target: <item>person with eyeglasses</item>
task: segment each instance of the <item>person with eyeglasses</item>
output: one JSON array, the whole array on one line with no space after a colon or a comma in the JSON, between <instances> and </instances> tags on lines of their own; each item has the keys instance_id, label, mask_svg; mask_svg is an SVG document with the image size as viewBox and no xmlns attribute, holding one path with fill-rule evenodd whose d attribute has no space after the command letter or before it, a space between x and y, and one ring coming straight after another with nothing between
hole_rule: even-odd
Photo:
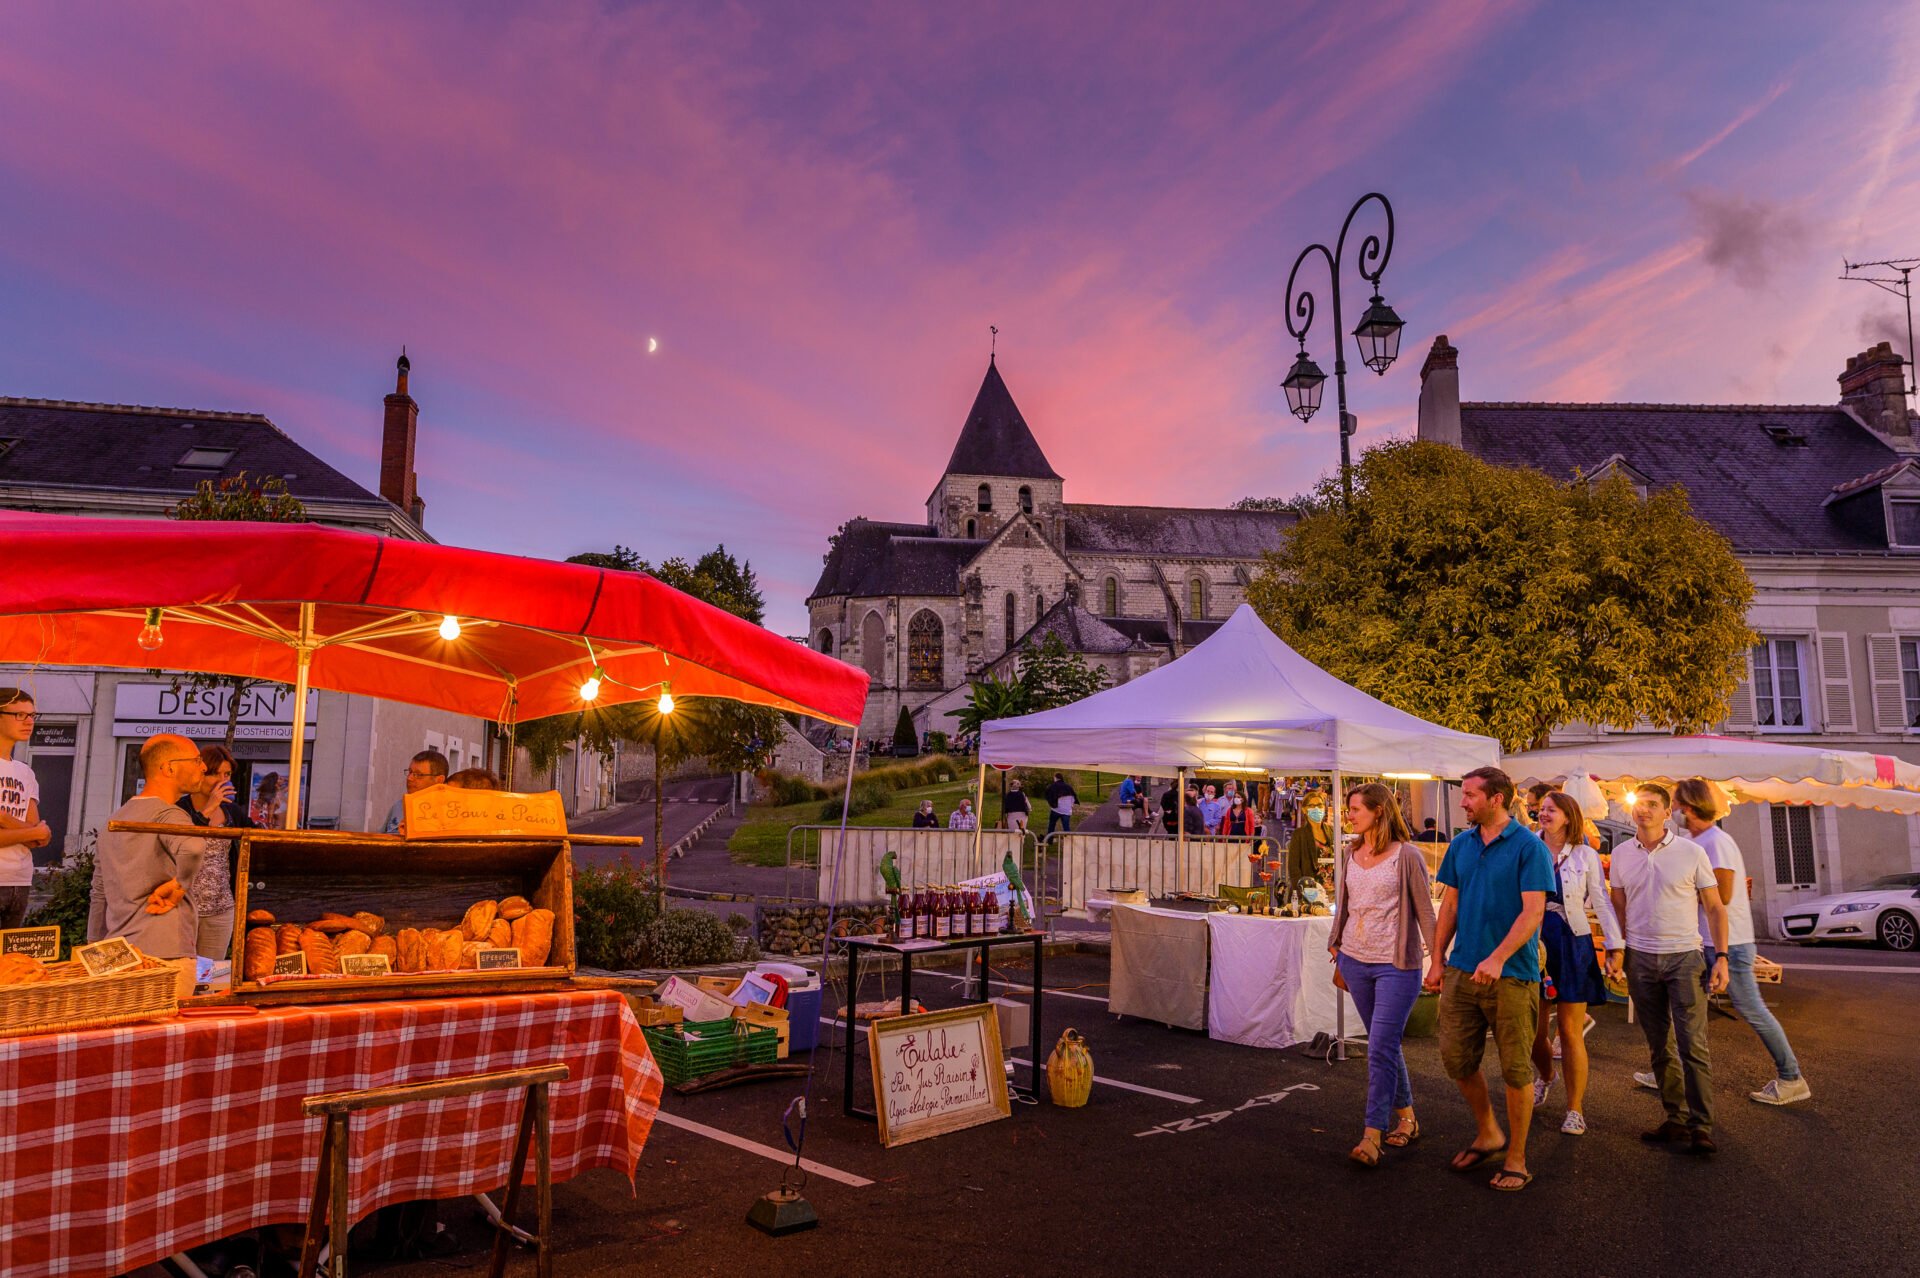
<instances>
[{"instance_id":1,"label":"person with eyeglasses","mask_svg":"<svg viewBox=\"0 0 1920 1278\"><path fill-rule=\"evenodd\" d=\"M184 886L193 882L206 856L220 854L210 841L193 835L193 822L178 805L179 798L202 787L206 767L197 745L176 733L150 737L139 752L143 788L112 815L111 822L181 826L181 834L102 830L99 836L88 937L90 942L121 936L148 956L165 959L194 958L198 950L198 914Z\"/></svg>"},{"instance_id":2,"label":"person with eyeglasses","mask_svg":"<svg viewBox=\"0 0 1920 1278\"><path fill-rule=\"evenodd\" d=\"M19 927L24 919L34 875L33 849L51 842L51 830L39 815L37 782L29 765L13 757L16 746L31 739L37 718L34 701L22 688L0 688L0 929Z\"/></svg>"},{"instance_id":3,"label":"person with eyeglasses","mask_svg":"<svg viewBox=\"0 0 1920 1278\"><path fill-rule=\"evenodd\" d=\"M449 773L449 761L438 749L428 748L413 756L405 773L405 793L412 794L447 781ZM383 833L392 834L402 833L404 817L404 797L395 802L383 827Z\"/></svg>"}]
</instances>

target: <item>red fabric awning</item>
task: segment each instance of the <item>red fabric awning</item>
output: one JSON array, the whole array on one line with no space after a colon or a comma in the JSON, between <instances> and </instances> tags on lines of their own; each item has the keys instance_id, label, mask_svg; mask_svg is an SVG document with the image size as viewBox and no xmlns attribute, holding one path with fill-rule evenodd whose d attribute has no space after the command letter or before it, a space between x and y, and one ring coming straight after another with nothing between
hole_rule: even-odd
<instances>
[{"instance_id":1,"label":"red fabric awning","mask_svg":"<svg viewBox=\"0 0 1920 1278\"><path fill-rule=\"evenodd\" d=\"M598 661L608 676L596 705L655 697L665 681L675 696L726 697L847 723L858 723L866 696L867 674L639 574L396 539L311 525L100 519L0 512L0 662L152 668L249 676L294 683L302 604L313 604L311 686L520 722L583 707L579 689ZM165 608L163 647L149 654L134 642L149 607ZM443 641L436 630L443 614L460 619L460 638Z\"/></svg>"}]
</instances>

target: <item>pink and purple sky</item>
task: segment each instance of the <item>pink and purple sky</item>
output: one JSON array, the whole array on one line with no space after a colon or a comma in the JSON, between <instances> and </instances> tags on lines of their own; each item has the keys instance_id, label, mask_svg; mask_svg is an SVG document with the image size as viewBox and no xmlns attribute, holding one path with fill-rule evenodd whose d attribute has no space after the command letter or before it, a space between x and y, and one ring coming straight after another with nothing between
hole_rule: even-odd
<instances>
[{"instance_id":1,"label":"pink and purple sky","mask_svg":"<svg viewBox=\"0 0 1920 1278\"><path fill-rule=\"evenodd\" d=\"M263 412L350 475L377 484L380 403L405 342L422 411L419 471L430 531L444 541L554 557L623 543L655 558L726 544L760 571L775 628L798 632L828 534L846 517L918 518L984 370L989 323L1000 326L1000 366L1073 500L1204 505L1300 491L1338 457L1331 405L1307 427L1287 415L1278 385L1295 351L1281 318L1288 266L1369 188L1389 193L1400 224L1385 294L1407 321L1403 360L1381 379L1352 364L1361 445L1411 431L1420 359L1436 332L1453 338L1465 398L1831 403L1845 357L1906 329L1894 298L1836 279L1842 260L1920 254L1920 10L1909 1L1571 5L1513 0L1169 5L1109 4L104 4L14 0L0 14L0 394ZM1324 314L1312 352L1332 367ZM1348 327L1365 297L1349 277Z\"/></svg>"}]
</instances>

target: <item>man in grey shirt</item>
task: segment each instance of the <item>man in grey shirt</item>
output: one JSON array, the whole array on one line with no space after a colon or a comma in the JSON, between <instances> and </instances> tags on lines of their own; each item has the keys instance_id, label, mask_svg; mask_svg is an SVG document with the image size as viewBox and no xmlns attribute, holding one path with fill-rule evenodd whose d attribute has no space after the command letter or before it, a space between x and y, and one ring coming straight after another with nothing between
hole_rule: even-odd
<instances>
[{"instance_id":1,"label":"man in grey shirt","mask_svg":"<svg viewBox=\"0 0 1920 1278\"><path fill-rule=\"evenodd\" d=\"M122 936L145 954L162 959L192 958L197 954L197 916L182 887L193 880L209 850L209 841L193 835L194 825L177 803L182 794L199 788L205 769L198 747L185 737L163 733L150 738L139 753L144 787L112 815L113 822L180 825L180 835L103 831L99 837L88 932L89 942Z\"/></svg>"}]
</instances>

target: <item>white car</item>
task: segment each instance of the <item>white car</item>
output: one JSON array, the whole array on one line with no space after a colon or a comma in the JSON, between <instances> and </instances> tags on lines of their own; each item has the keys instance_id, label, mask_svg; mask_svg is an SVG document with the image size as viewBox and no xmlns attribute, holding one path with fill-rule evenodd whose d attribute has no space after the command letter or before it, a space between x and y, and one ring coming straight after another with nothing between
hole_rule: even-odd
<instances>
[{"instance_id":1,"label":"white car","mask_svg":"<svg viewBox=\"0 0 1920 1278\"><path fill-rule=\"evenodd\" d=\"M1856 890L1821 897L1789 907L1781 915L1782 929L1788 938L1808 940L1873 940L1892 951L1912 952L1920 942L1920 872L1884 876Z\"/></svg>"}]
</instances>

